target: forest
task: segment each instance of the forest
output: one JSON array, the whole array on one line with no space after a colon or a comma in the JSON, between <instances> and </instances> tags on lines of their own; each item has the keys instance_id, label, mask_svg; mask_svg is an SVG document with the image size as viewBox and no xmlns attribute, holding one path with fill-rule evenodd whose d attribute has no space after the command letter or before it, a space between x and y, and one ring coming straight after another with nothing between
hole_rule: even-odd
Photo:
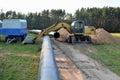
<instances>
[{"instance_id":1,"label":"forest","mask_svg":"<svg viewBox=\"0 0 120 80\"><path fill-rule=\"evenodd\" d=\"M1 10L0 15L0 20L7 19L26 19L27 21L28 29L43 29L48 27L52 25L57 22L61 21L65 21L69 23L70 23L74 20L84 20L85 24L85 25L97 27L95 28L103 28L108 31L111 32L120 32L120 7L107 7L99 8L93 7L95 8L83 8L79 9L79 8L76 10L74 14L68 13L63 9L58 9L46 10L42 10L44 11L34 13L30 12L26 14L21 12L12 11L2 12Z\"/></svg>"}]
</instances>

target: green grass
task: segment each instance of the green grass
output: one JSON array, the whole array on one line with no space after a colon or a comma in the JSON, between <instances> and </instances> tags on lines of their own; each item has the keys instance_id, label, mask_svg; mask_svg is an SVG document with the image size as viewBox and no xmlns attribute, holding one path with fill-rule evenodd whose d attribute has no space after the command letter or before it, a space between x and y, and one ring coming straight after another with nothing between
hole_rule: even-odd
<instances>
[{"instance_id":1,"label":"green grass","mask_svg":"<svg viewBox=\"0 0 120 80\"><path fill-rule=\"evenodd\" d=\"M116 44L108 44L94 45L93 47L96 49L97 53L96 55L96 53L92 54L91 53L91 57L99 61L105 65L112 71L116 73L120 76L120 43ZM116 34L112 34L116 39L120 41L120 34L117 33L117 37Z\"/></svg>"},{"instance_id":2,"label":"green grass","mask_svg":"<svg viewBox=\"0 0 120 80\"><path fill-rule=\"evenodd\" d=\"M39 63L39 58L40 44L36 43L38 44L32 44L24 45L20 43L17 43L7 44L2 41L0 41L0 80L37 80L38 73Z\"/></svg>"},{"instance_id":3,"label":"green grass","mask_svg":"<svg viewBox=\"0 0 120 80\"><path fill-rule=\"evenodd\" d=\"M120 33L112 33L110 34L114 37L120 42Z\"/></svg>"},{"instance_id":4,"label":"green grass","mask_svg":"<svg viewBox=\"0 0 120 80\"><path fill-rule=\"evenodd\" d=\"M33 38L37 37L36 36L36 34L29 33L28 36L32 37Z\"/></svg>"},{"instance_id":5,"label":"green grass","mask_svg":"<svg viewBox=\"0 0 120 80\"><path fill-rule=\"evenodd\" d=\"M120 43L116 44L107 44L103 43L105 44L93 45L79 46L80 51L91 57L99 62L110 69L110 70L114 72L120 76ZM120 32L118 35L118 32L116 37L116 34L112 34L114 38L115 37L119 42L120 40Z\"/></svg>"},{"instance_id":6,"label":"green grass","mask_svg":"<svg viewBox=\"0 0 120 80\"><path fill-rule=\"evenodd\" d=\"M105 65L114 72L118 74L119 76L120 74L120 44L104 44L100 45L95 45L94 48L96 48L97 52L97 54L91 54L91 56L95 59L99 61Z\"/></svg>"}]
</instances>

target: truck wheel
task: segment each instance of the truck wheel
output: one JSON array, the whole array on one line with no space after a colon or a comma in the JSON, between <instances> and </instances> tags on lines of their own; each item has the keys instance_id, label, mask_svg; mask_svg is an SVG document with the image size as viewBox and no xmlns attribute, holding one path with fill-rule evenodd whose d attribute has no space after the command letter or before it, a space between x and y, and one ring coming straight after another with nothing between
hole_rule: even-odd
<instances>
[{"instance_id":1,"label":"truck wheel","mask_svg":"<svg viewBox=\"0 0 120 80\"><path fill-rule=\"evenodd\" d=\"M7 42L8 38L9 37L5 37L5 42Z\"/></svg>"},{"instance_id":2,"label":"truck wheel","mask_svg":"<svg viewBox=\"0 0 120 80\"><path fill-rule=\"evenodd\" d=\"M16 40L17 43L18 41L18 43L22 41L22 38L20 37L16 37L17 42Z\"/></svg>"},{"instance_id":3,"label":"truck wheel","mask_svg":"<svg viewBox=\"0 0 120 80\"><path fill-rule=\"evenodd\" d=\"M23 35L21 38L22 42L25 38Z\"/></svg>"}]
</instances>

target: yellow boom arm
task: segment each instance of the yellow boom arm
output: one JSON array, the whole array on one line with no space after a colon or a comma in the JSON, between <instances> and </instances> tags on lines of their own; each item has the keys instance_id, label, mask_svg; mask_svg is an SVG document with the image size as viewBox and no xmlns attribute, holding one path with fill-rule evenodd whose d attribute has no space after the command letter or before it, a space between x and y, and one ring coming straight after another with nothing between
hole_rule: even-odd
<instances>
[{"instance_id":1,"label":"yellow boom arm","mask_svg":"<svg viewBox=\"0 0 120 80\"><path fill-rule=\"evenodd\" d=\"M68 23L64 22L59 22L57 23L56 23L49 27L40 32L34 39L35 41L39 41L43 36L48 34L48 33L52 31L56 31L60 29L60 28L64 28L70 32L70 25Z\"/></svg>"}]
</instances>

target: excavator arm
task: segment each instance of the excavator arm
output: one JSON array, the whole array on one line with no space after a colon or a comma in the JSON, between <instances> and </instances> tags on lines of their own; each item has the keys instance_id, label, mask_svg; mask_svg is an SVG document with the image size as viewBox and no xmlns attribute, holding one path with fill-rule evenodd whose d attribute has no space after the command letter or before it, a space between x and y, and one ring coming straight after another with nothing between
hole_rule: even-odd
<instances>
[{"instance_id":1,"label":"excavator arm","mask_svg":"<svg viewBox=\"0 0 120 80\"><path fill-rule=\"evenodd\" d=\"M58 22L49 27L45 29L39 33L38 34L34 39L34 41L39 41L43 36L48 34L48 33L52 31L56 31L60 29L60 28L64 28L68 31L70 32L70 25L68 23L64 22Z\"/></svg>"}]
</instances>

